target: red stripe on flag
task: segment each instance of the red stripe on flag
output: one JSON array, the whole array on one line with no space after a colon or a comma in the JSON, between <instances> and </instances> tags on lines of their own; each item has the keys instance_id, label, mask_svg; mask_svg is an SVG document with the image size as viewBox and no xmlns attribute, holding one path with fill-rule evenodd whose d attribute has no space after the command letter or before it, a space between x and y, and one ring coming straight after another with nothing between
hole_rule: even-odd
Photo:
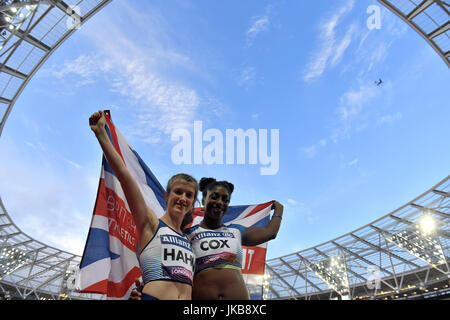
<instances>
[{"instance_id":1,"label":"red stripe on flag","mask_svg":"<svg viewBox=\"0 0 450 320\"><path fill-rule=\"evenodd\" d=\"M114 124L113 125L109 109L104 111L106 122L110 130L111 136L113 141L113 145L115 149L119 154L125 164L125 161L121 152L118 141L117 135Z\"/></svg>"},{"instance_id":2,"label":"red stripe on flag","mask_svg":"<svg viewBox=\"0 0 450 320\"><path fill-rule=\"evenodd\" d=\"M134 268L130 270L122 281L117 283L109 281L108 282L107 296L113 298L120 298L124 297L127 292L133 284L137 278L139 278L142 276L141 271L138 267L134 267Z\"/></svg>"},{"instance_id":3,"label":"red stripe on flag","mask_svg":"<svg viewBox=\"0 0 450 320\"><path fill-rule=\"evenodd\" d=\"M94 209L94 214L97 215L108 217L106 200L108 197L105 184L105 180L101 177L99 184L99 185L96 202Z\"/></svg>"},{"instance_id":4,"label":"red stripe on flag","mask_svg":"<svg viewBox=\"0 0 450 320\"><path fill-rule=\"evenodd\" d=\"M192 209L192 212L194 216L204 216L204 211L202 207L196 207Z\"/></svg>"},{"instance_id":5,"label":"red stripe on flag","mask_svg":"<svg viewBox=\"0 0 450 320\"><path fill-rule=\"evenodd\" d=\"M94 214L108 218L108 227L110 236L113 236L119 239L123 245L124 245L129 249L134 252L136 249L138 233L132 214L126 209L125 203L113 190L106 187L104 179L100 179L100 185L96 205L94 210Z\"/></svg>"},{"instance_id":6,"label":"red stripe on flag","mask_svg":"<svg viewBox=\"0 0 450 320\"><path fill-rule=\"evenodd\" d=\"M105 294L107 293L107 289L108 283L107 279L100 281L82 290L77 291L77 292L82 293L90 293Z\"/></svg>"},{"instance_id":7,"label":"red stripe on flag","mask_svg":"<svg viewBox=\"0 0 450 320\"><path fill-rule=\"evenodd\" d=\"M251 215L255 214L273 204L275 202L271 201L263 204L260 204L256 206L255 207L252 211L245 216L246 217L253 216Z\"/></svg>"}]
</instances>

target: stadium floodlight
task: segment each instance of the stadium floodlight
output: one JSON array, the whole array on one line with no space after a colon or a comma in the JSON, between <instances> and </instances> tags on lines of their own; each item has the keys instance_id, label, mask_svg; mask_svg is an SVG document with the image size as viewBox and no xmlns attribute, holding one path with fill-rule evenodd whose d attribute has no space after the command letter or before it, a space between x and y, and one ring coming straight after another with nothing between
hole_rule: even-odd
<instances>
[{"instance_id":1,"label":"stadium floodlight","mask_svg":"<svg viewBox=\"0 0 450 320\"><path fill-rule=\"evenodd\" d=\"M270 284L270 273L266 271L265 275L264 273L263 288L263 299L266 300L269 298Z\"/></svg>"},{"instance_id":2,"label":"stadium floodlight","mask_svg":"<svg viewBox=\"0 0 450 320\"><path fill-rule=\"evenodd\" d=\"M5 43L9 41L14 35L14 30L19 30L23 24L36 10L38 6L38 1L0 1L0 50L2 50Z\"/></svg>"},{"instance_id":3,"label":"stadium floodlight","mask_svg":"<svg viewBox=\"0 0 450 320\"><path fill-rule=\"evenodd\" d=\"M388 241L396 245L414 256L424 261L439 270L437 266L444 264L446 261L438 235L438 228L434 219L428 215L422 218L418 223L408 227L397 233L386 237Z\"/></svg>"},{"instance_id":4,"label":"stadium floodlight","mask_svg":"<svg viewBox=\"0 0 450 320\"><path fill-rule=\"evenodd\" d=\"M337 255L339 256L332 257L315 264L310 264L306 266L312 271L323 281L331 288L335 291L342 296L349 296L350 291L349 286L348 276L345 259L344 255Z\"/></svg>"},{"instance_id":5,"label":"stadium floodlight","mask_svg":"<svg viewBox=\"0 0 450 320\"><path fill-rule=\"evenodd\" d=\"M434 218L431 215L427 214L419 221L420 231L421 229L422 233L427 234L434 233L432 232L436 231L436 222Z\"/></svg>"},{"instance_id":6,"label":"stadium floodlight","mask_svg":"<svg viewBox=\"0 0 450 320\"><path fill-rule=\"evenodd\" d=\"M12 273L24 265L30 263L31 261L30 255L16 248L3 248L0 252L0 279Z\"/></svg>"}]
</instances>

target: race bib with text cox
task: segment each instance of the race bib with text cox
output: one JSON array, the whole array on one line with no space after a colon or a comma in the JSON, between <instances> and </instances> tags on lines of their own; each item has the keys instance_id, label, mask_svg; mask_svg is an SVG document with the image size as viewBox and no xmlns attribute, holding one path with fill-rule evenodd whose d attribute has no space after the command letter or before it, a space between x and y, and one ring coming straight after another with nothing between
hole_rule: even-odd
<instances>
[{"instance_id":1,"label":"race bib with text cox","mask_svg":"<svg viewBox=\"0 0 450 320\"><path fill-rule=\"evenodd\" d=\"M162 245L161 257L163 272L163 276L169 277L173 280L185 283L191 283L193 278L194 260L194 255L189 242L187 239L179 236L166 234L160 236L161 245Z\"/></svg>"},{"instance_id":2,"label":"race bib with text cox","mask_svg":"<svg viewBox=\"0 0 450 320\"><path fill-rule=\"evenodd\" d=\"M236 229L231 228L223 231L207 230L199 228L196 233L191 239L192 247L195 254L196 262L196 272L200 271L204 269L214 267L233 266L241 268L242 260L242 253L240 232Z\"/></svg>"}]
</instances>

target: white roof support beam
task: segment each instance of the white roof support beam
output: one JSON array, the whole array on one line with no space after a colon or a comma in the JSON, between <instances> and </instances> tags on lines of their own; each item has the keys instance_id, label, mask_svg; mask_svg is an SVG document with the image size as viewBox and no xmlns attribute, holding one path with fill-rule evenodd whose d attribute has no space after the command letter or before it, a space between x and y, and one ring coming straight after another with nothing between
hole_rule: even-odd
<instances>
[{"instance_id":1,"label":"white roof support beam","mask_svg":"<svg viewBox=\"0 0 450 320\"><path fill-rule=\"evenodd\" d=\"M32 36L24 32L20 29L18 29L15 31L15 35L32 45L36 47L45 52L49 52L51 49L51 48L42 42L38 40Z\"/></svg>"},{"instance_id":2,"label":"white roof support beam","mask_svg":"<svg viewBox=\"0 0 450 320\"><path fill-rule=\"evenodd\" d=\"M9 67L5 66L4 66L2 67L1 67L0 71L10 75L21 79L24 80L27 78L27 75L20 72Z\"/></svg>"},{"instance_id":3,"label":"white roof support beam","mask_svg":"<svg viewBox=\"0 0 450 320\"><path fill-rule=\"evenodd\" d=\"M410 20L414 19L414 18L425 10L432 5L435 1L436 0L424 0L414 9L407 15L407 19Z\"/></svg>"},{"instance_id":4,"label":"white roof support beam","mask_svg":"<svg viewBox=\"0 0 450 320\"><path fill-rule=\"evenodd\" d=\"M424 38L427 42L439 55L450 69L450 64L448 52L444 52L445 48L443 48L437 43L432 40L439 35L448 31L448 22L444 22L442 25L438 24L437 19L435 19L431 16L431 12L425 15L429 19L425 22L414 21L412 20L432 5L436 3L445 16L445 14L449 17L449 12L444 3L440 0L424 0L419 4L410 12L402 12L401 9L394 5L391 0L377 0L383 5L400 18ZM436 25L436 29L429 34L423 30L426 28L426 23L430 23Z\"/></svg>"},{"instance_id":5,"label":"white roof support beam","mask_svg":"<svg viewBox=\"0 0 450 320\"><path fill-rule=\"evenodd\" d=\"M303 276L299 271L294 269L293 267L284 260L281 257L280 260L284 264L297 276L299 276L309 284L316 289L320 291L320 288L315 285L314 283L307 279L307 277ZM303 259L305 258L300 258Z\"/></svg>"},{"instance_id":6,"label":"white roof support beam","mask_svg":"<svg viewBox=\"0 0 450 320\"><path fill-rule=\"evenodd\" d=\"M83 20L83 18L79 16L77 12L76 12L67 5L64 1L60 0L48 0L49 4L50 3L62 11L71 16L75 19L74 20L82 22Z\"/></svg>"},{"instance_id":7,"label":"white roof support beam","mask_svg":"<svg viewBox=\"0 0 450 320\"><path fill-rule=\"evenodd\" d=\"M428 37L432 39L450 30L450 21L446 21L448 22L444 24L440 27L435 30L429 34L428 33Z\"/></svg>"}]
</instances>

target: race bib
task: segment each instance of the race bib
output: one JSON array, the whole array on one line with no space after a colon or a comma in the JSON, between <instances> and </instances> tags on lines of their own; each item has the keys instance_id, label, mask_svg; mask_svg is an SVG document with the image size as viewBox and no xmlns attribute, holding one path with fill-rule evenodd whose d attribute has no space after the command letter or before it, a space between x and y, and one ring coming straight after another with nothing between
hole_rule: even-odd
<instances>
[{"instance_id":1,"label":"race bib","mask_svg":"<svg viewBox=\"0 0 450 320\"><path fill-rule=\"evenodd\" d=\"M161 258L163 270L163 275L175 280L182 282L191 283L193 278L194 260L194 255L189 241L185 238L173 235L161 235L160 240L162 245Z\"/></svg>"},{"instance_id":2,"label":"race bib","mask_svg":"<svg viewBox=\"0 0 450 320\"><path fill-rule=\"evenodd\" d=\"M234 233L226 231L207 231L196 234L192 241L192 246L196 256L196 265L199 271L212 265L231 264L236 260L237 254L240 248L240 243Z\"/></svg>"}]
</instances>

